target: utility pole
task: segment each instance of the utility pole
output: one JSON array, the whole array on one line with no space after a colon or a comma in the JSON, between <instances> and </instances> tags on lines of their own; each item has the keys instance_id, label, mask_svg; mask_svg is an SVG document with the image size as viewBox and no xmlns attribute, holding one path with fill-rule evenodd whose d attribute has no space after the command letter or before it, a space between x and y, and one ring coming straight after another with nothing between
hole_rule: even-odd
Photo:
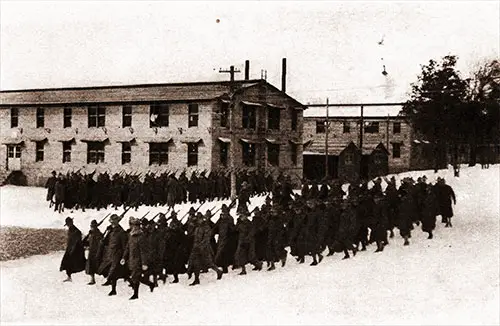
<instances>
[{"instance_id":1,"label":"utility pole","mask_svg":"<svg viewBox=\"0 0 500 326\"><path fill-rule=\"evenodd\" d=\"M235 116L234 112L235 108L235 97L234 99L235 92L234 77L235 73L239 73L241 70L235 70L234 66L230 66L230 70L224 70L220 69L219 73L230 73L230 94L229 117L229 121L230 145L229 155L230 157L230 176L231 190L230 188L231 196L231 200L234 200L236 197L236 182L235 159L236 155L235 154L236 141L235 132Z\"/></svg>"},{"instance_id":2,"label":"utility pole","mask_svg":"<svg viewBox=\"0 0 500 326\"><path fill-rule=\"evenodd\" d=\"M364 109L363 105L361 105L360 126L359 140L360 156L360 179L362 175L363 165L363 142L364 122Z\"/></svg>"},{"instance_id":3,"label":"utility pole","mask_svg":"<svg viewBox=\"0 0 500 326\"><path fill-rule=\"evenodd\" d=\"M329 100L327 97L326 102L326 111L325 130L325 178L328 178L329 174L328 167L329 169L329 155L328 150L329 150L328 146L329 126Z\"/></svg>"}]
</instances>

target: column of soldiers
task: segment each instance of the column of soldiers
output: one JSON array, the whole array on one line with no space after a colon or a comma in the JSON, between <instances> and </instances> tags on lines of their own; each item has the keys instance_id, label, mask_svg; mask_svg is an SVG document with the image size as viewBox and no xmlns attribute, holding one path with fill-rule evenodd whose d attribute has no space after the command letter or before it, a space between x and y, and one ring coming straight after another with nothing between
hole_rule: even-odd
<instances>
[{"instance_id":1,"label":"column of soldiers","mask_svg":"<svg viewBox=\"0 0 500 326\"><path fill-rule=\"evenodd\" d=\"M46 183L47 193L46 199L49 203L49 207L54 206L54 210L60 213L67 209L98 209L105 209L110 206L116 209L121 206L137 208L142 205L153 206L167 206L172 207L177 204L190 202L192 203L228 199L230 195L230 171L212 171L207 175L205 170L200 173L193 172L189 179L184 170L178 177L175 173L165 172L157 175L151 172L145 174L143 180L141 174L132 174L116 173L111 175L106 172L98 174L94 172L90 174L84 174L79 171L64 174L53 171ZM240 169L237 173L237 184L241 185L245 181L251 186L252 191L251 195L260 195L271 192L276 183L284 178L281 173L275 181L272 175L261 172L244 170ZM237 186L238 194L242 186Z\"/></svg>"},{"instance_id":2,"label":"column of soldiers","mask_svg":"<svg viewBox=\"0 0 500 326\"><path fill-rule=\"evenodd\" d=\"M451 227L452 203L456 203L455 195L451 187L439 178L436 184L429 184L424 176L415 182L412 178L404 178L397 189L395 177L385 180L388 186L382 191L382 179L378 178L369 190L367 182L349 185L348 194L343 191L340 182L323 183L320 187L304 185L301 196L293 194L288 178L283 179L281 185L274 188L271 197L267 196L264 204L250 212L247 205L248 197L252 192L251 185L246 182L242 184L237 211L237 223L231 213L231 208L236 202L221 207L221 215L215 223L212 219L217 212L210 209L201 214L202 203L196 210L193 206L184 217L179 218L174 210L167 218L168 212L151 219L129 217L129 230L124 230L119 224L122 217L114 214L110 218L111 224L103 235L99 230L97 221L92 221L90 233L81 241L89 250L85 272L91 276L90 285L95 284L95 273L108 279L103 285L112 286L109 295L116 295L116 283L118 279L125 279L133 289L132 299L138 299L139 283L146 284L152 292L158 285L158 281L165 283L168 275L173 277L172 283L178 283L180 274L187 274L189 280L195 277L190 285L200 284L200 274L213 270L219 279L231 269L241 269L239 275L247 275L247 265L253 265L253 270L261 271L265 262L268 271L276 270L276 263L285 266L288 254L303 264L308 256L312 258L311 266L321 263L325 254L331 256L338 252L344 254L343 259L348 259L360 250L365 251L369 245L376 244L376 252L382 252L395 235L394 229L398 228L405 245L409 245L412 232L418 225L432 240L437 216L441 215L445 227ZM67 251L61 265L61 271L66 270L70 282L72 273L82 271L81 253L77 254L78 268L73 268ZM68 236L68 247L74 248L82 235L72 230ZM74 228L69 217L66 222Z\"/></svg>"}]
</instances>

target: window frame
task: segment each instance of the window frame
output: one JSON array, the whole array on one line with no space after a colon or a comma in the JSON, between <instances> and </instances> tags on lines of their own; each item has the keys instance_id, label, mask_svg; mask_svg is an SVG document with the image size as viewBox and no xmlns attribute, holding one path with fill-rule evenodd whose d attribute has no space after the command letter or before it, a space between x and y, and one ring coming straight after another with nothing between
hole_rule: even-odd
<instances>
[{"instance_id":1,"label":"window frame","mask_svg":"<svg viewBox=\"0 0 500 326\"><path fill-rule=\"evenodd\" d=\"M242 161L243 165L248 166L255 166L256 164L256 144L243 142L242 145Z\"/></svg>"},{"instance_id":2,"label":"window frame","mask_svg":"<svg viewBox=\"0 0 500 326\"><path fill-rule=\"evenodd\" d=\"M278 144L267 143L267 161L268 165L276 167L280 167L280 145Z\"/></svg>"},{"instance_id":3,"label":"window frame","mask_svg":"<svg viewBox=\"0 0 500 326\"><path fill-rule=\"evenodd\" d=\"M8 159L19 158L20 160L21 156L21 145L7 145L7 157ZM15 151L15 156L14 154Z\"/></svg>"},{"instance_id":4,"label":"window frame","mask_svg":"<svg viewBox=\"0 0 500 326\"><path fill-rule=\"evenodd\" d=\"M167 142L165 143L149 143L149 166L156 165L160 166L161 165L168 165L169 159L169 143Z\"/></svg>"},{"instance_id":5,"label":"window frame","mask_svg":"<svg viewBox=\"0 0 500 326\"><path fill-rule=\"evenodd\" d=\"M17 128L19 125L19 108L17 107L11 107L10 110L10 122L11 128Z\"/></svg>"},{"instance_id":6,"label":"window frame","mask_svg":"<svg viewBox=\"0 0 500 326\"><path fill-rule=\"evenodd\" d=\"M219 147L219 156L220 164L225 167L229 166L228 165L229 149L229 144L224 142L220 142Z\"/></svg>"},{"instance_id":7,"label":"window frame","mask_svg":"<svg viewBox=\"0 0 500 326\"><path fill-rule=\"evenodd\" d=\"M71 161L72 145L72 141L66 141L62 142L62 154L63 152L62 159L62 163L70 163Z\"/></svg>"},{"instance_id":8,"label":"window frame","mask_svg":"<svg viewBox=\"0 0 500 326\"><path fill-rule=\"evenodd\" d=\"M199 119L199 104L197 103L189 103L188 106L188 128L197 127L198 127Z\"/></svg>"},{"instance_id":9,"label":"window frame","mask_svg":"<svg viewBox=\"0 0 500 326\"><path fill-rule=\"evenodd\" d=\"M44 153L45 141L36 141L35 144L35 162L43 162L44 160Z\"/></svg>"},{"instance_id":10,"label":"window frame","mask_svg":"<svg viewBox=\"0 0 500 326\"><path fill-rule=\"evenodd\" d=\"M393 142L395 143L392 143L392 156L394 159L401 158L401 150L402 144L397 142Z\"/></svg>"},{"instance_id":11,"label":"window frame","mask_svg":"<svg viewBox=\"0 0 500 326\"><path fill-rule=\"evenodd\" d=\"M131 163L131 161L132 147L130 142L122 142L121 159L121 163L122 165L126 164Z\"/></svg>"},{"instance_id":12,"label":"window frame","mask_svg":"<svg viewBox=\"0 0 500 326\"><path fill-rule=\"evenodd\" d=\"M150 122L150 128L154 128L169 127L169 125L170 107L168 103L162 102L156 102L150 104L150 114L149 112ZM151 119L154 114L158 115L157 116L154 122Z\"/></svg>"},{"instance_id":13,"label":"window frame","mask_svg":"<svg viewBox=\"0 0 500 326\"><path fill-rule=\"evenodd\" d=\"M326 133L326 128L325 121L321 120L316 120L316 134L321 134Z\"/></svg>"},{"instance_id":14,"label":"window frame","mask_svg":"<svg viewBox=\"0 0 500 326\"><path fill-rule=\"evenodd\" d=\"M223 102L221 103L220 112L220 127L228 128L229 114L229 103Z\"/></svg>"},{"instance_id":15,"label":"window frame","mask_svg":"<svg viewBox=\"0 0 500 326\"><path fill-rule=\"evenodd\" d=\"M72 108L68 107L64 107L63 112L63 128L71 128L72 126Z\"/></svg>"},{"instance_id":16,"label":"window frame","mask_svg":"<svg viewBox=\"0 0 500 326\"><path fill-rule=\"evenodd\" d=\"M187 165L188 167L192 166L196 166L198 165L199 147L199 143L197 142L191 142L187 143Z\"/></svg>"},{"instance_id":17,"label":"window frame","mask_svg":"<svg viewBox=\"0 0 500 326\"><path fill-rule=\"evenodd\" d=\"M294 143L290 143L290 152L292 165L296 166L298 161L297 157L298 155L298 145Z\"/></svg>"},{"instance_id":18,"label":"window frame","mask_svg":"<svg viewBox=\"0 0 500 326\"><path fill-rule=\"evenodd\" d=\"M351 125L350 121L343 121L343 131L344 135L346 133L350 133L351 131Z\"/></svg>"},{"instance_id":19,"label":"window frame","mask_svg":"<svg viewBox=\"0 0 500 326\"><path fill-rule=\"evenodd\" d=\"M363 127L363 132L368 134L372 134L379 133L380 131L380 125L379 121L368 121L369 124L367 126L365 121L365 125ZM373 127L373 131L372 129Z\"/></svg>"},{"instance_id":20,"label":"window frame","mask_svg":"<svg viewBox=\"0 0 500 326\"><path fill-rule=\"evenodd\" d=\"M291 110L291 129L292 131L296 131L298 127L298 110L297 110L293 108Z\"/></svg>"},{"instance_id":21,"label":"window frame","mask_svg":"<svg viewBox=\"0 0 500 326\"><path fill-rule=\"evenodd\" d=\"M88 119L88 127L90 128L94 128L105 127L106 117L106 107L101 105L90 105L87 107Z\"/></svg>"},{"instance_id":22,"label":"window frame","mask_svg":"<svg viewBox=\"0 0 500 326\"><path fill-rule=\"evenodd\" d=\"M132 105L123 105L122 108L122 128L132 127Z\"/></svg>"},{"instance_id":23,"label":"window frame","mask_svg":"<svg viewBox=\"0 0 500 326\"><path fill-rule=\"evenodd\" d=\"M354 154L350 152L344 154L344 164L347 165L353 165L354 163Z\"/></svg>"},{"instance_id":24,"label":"window frame","mask_svg":"<svg viewBox=\"0 0 500 326\"><path fill-rule=\"evenodd\" d=\"M393 134L400 134L401 132L401 122L396 121L394 122L393 123Z\"/></svg>"},{"instance_id":25,"label":"window frame","mask_svg":"<svg viewBox=\"0 0 500 326\"><path fill-rule=\"evenodd\" d=\"M267 106L267 129L270 130L280 130L281 110L281 109Z\"/></svg>"},{"instance_id":26,"label":"window frame","mask_svg":"<svg viewBox=\"0 0 500 326\"><path fill-rule=\"evenodd\" d=\"M45 109L42 107L37 107L36 112L36 128L44 128L45 126Z\"/></svg>"},{"instance_id":27,"label":"window frame","mask_svg":"<svg viewBox=\"0 0 500 326\"><path fill-rule=\"evenodd\" d=\"M87 142L87 164L100 164L105 163L105 143L103 142Z\"/></svg>"},{"instance_id":28,"label":"window frame","mask_svg":"<svg viewBox=\"0 0 500 326\"><path fill-rule=\"evenodd\" d=\"M250 129L255 130L256 128L257 120L256 116L257 114L257 110L255 106L247 105L243 105L242 114L242 128L245 129Z\"/></svg>"}]
</instances>

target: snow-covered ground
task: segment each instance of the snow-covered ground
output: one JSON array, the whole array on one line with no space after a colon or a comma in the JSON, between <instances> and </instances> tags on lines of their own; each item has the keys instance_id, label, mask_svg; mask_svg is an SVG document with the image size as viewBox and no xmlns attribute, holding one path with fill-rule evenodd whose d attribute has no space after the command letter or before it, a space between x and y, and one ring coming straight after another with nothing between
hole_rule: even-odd
<instances>
[{"instance_id":1,"label":"snow-covered ground","mask_svg":"<svg viewBox=\"0 0 500 326\"><path fill-rule=\"evenodd\" d=\"M375 254L373 245L350 260L342 261L339 254L325 258L319 266L300 265L290 258L284 268L279 267L274 271L249 272L247 276L240 276L234 270L217 282L215 273L201 274L201 286L189 287L186 275L181 276L179 284L161 284L153 293L141 286L139 301L128 301L131 291L124 282L119 281L117 297L107 297L108 287L86 285L88 278L82 273L75 275L72 283L61 283L64 275L58 271L62 252L1 263L1 295L0 318L2 324L220 324L466 324L500 324L500 307L499 281L500 275L500 165L495 165L484 171L478 167L462 169L460 178L453 178L451 169L434 175L433 171L404 173L398 177L427 175L430 180L443 175L456 192L458 203L454 208L453 229L444 228L439 219L434 240L426 240L426 234L417 229L413 233L410 246L404 247L398 235L382 253ZM11 187L1 187L0 191L1 209L0 225L14 225L36 227L62 227L65 217L69 215L75 217L75 223L85 234L91 219L103 217L106 213L93 211L59 214L51 212L46 206L44 189ZM151 208L141 207L138 212L129 212L139 218ZM262 203L263 197L253 200L251 207ZM187 205L180 208L182 214L189 209ZM216 205L207 203L201 211ZM165 209L155 208L150 214Z\"/></svg>"}]
</instances>

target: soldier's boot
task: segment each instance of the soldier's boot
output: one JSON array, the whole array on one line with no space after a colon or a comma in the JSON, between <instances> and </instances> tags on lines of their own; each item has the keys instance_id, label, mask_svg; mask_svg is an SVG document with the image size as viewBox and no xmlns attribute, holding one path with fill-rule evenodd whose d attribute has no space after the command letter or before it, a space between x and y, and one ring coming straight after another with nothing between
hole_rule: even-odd
<instances>
[{"instance_id":1,"label":"soldier's boot","mask_svg":"<svg viewBox=\"0 0 500 326\"><path fill-rule=\"evenodd\" d=\"M447 221L445 217L442 217L442 221L443 225L445 223L447 223Z\"/></svg>"},{"instance_id":2,"label":"soldier's boot","mask_svg":"<svg viewBox=\"0 0 500 326\"><path fill-rule=\"evenodd\" d=\"M105 283L102 284L102 286L107 286L112 285L112 283L108 278Z\"/></svg>"},{"instance_id":3,"label":"soldier's boot","mask_svg":"<svg viewBox=\"0 0 500 326\"><path fill-rule=\"evenodd\" d=\"M247 274L246 269L246 268L243 264L241 272L240 271L239 275L246 275Z\"/></svg>"},{"instance_id":4,"label":"soldier's boot","mask_svg":"<svg viewBox=\"0 0 500 326\"><path fill-rule=\"evenodd\" d=\"M390 233L390 238L394 238L394 232L391 228Z\"/></svg>"},{"instance_id":5,"label":"soldier's boot","mask_svg":"<svg viewBox=\"0 0 500 326\"><path fill-rule=\"evenodd\" d=\"M223 266L222 268L222 272L225 274L229 273L228 272L228 266Z\"/></svg>"},{"instance_id":6,"label":"soldier's boot","mask_svg":"<svg viewBox=\"0 0 500 326\"><path fill-rule=\"evenodd\" d=\"M427 239L433 239L433 233L432 232L428 232L428 234L429 234Z\"/></svg>"},{"instance_id":7,"label":"soldier's boot","mask_svg":"<svg viewBox=\"0 0 500 326\"><path fill-rule=\"evenodd\" d=\"M153 276L153 283L154 287L158 287L158 276L159 275L155 274Z\"/></svg>"},{"instance_id":8,"label":"soldier's boot","mask_svg":"<svg viewBox=\"0 0 500 326\"><path fill-rule=\"evenodd\" d=\"M351 258L350 257L349 253L347 249L344 249L344 254L345 254L343 258L342 258L343 260L347 259Z\"/></svg>"},{"instance_id":9,"label":"soldier's boot","mask_svg":"<svg viewBox=\"0 0 500 326\"><path fill-rule=\"evenodd\" d=\"M377 250L376 248L375 252L381 252L383 250L383 246L381 242L379 241L377 241Z\"/></svg>"},{"instance_id":10,"label":"soldier's boot","mask_svg":"<svg viewBox=\"0 0 500 326\"><path fill-rule=\"evenodd\" d=\"M72 280L71 275L67 275L67 278L62 281L64 282L72 282Z\"/></svg>"},{"instance_id":11,"label":"soldier's boot","mask_svg":"<svg viewBox=\"0 0 500 326\"><path fill-rule=\"evenodd\" d=\"M281 259L281 265L283 268L286 264L287 257L287 253L285 250L285 252Z\"/></svg>"},{"instance_id":12,"label":"soldier's boot","mask_svg":"<svg viewBox=\"0 0 500 326\"><path fill-rule=\"evenodd\" d=\"M451 218L450 216L447 220L447 223L449 227L452 227Z\"/></svg>"},{"instance_id":13,"label":"soldier's boot","mask_svg":"<svg viewBox=\"0 0 500 326\"><path fill-rule=\"evenodd\" d=\"M193 271L189 271L187 272L188 278L189 279L191 279L193 273L191 272Z\"/></svg>"},{"instance_id":14,"label":"soldier's boot","mask_svg":"<svg viewBox=\"0 0 500 326\"><path fill-rule=\"evenodd\" d=\"M254 266L255 266L253 270L260 271L262 270L262 262L258 261L257 260L254 264Z\"/></svg>"},{"instance_id":15,"label":"soldier's boot","mask_svg":"<svg viewBox=\"0 0 500 326\"><path fill-rule=\"evenodd\" d=\"M408 236L405 236L404 238L405 242L404 240L404 246L408 246L410 244L408 238Z\"/></svg>"},{"instance_id":16,"label":"soldier's boot","mask_svg":"<svg viewBox=\"0 0 500 326\"><path fill-rule=\"evenodd\" d=\"M357 246L353 246L352 253L353 251L353 257L355 257L358 251L358 250Z\"/></svg>"},{"instance_id":17,"label":"soldier's boot","mask_svg":"<svg viewBox=\"0 0 500 326\"><path fill-rule=\"evenodd\" d=\"M313 254L312 256L313 258L313 262L309 265L312 266L316 266L318 263L316 257L317 256Z\"/></svg>"},{"instance_id":18,"label":"soldier's boot","mask_svg":"<svg viewBox=\"0 0 500 326\"><path fill-rule=\"evenodd\" d=\"M162 284L166 284L167 275L163 273L162 273L159 278L159 280L160 280L164 283Z\"/></svg>"},{"instance_id":19,"label":"soldier's boot","mask_svg":"<svg viewBox=\"0 0 500 326\"><path fill-rule=\"evenodd\" d=\"M221 279L223 275L223 271L220 269L216 267L218 266L214 265L210 268L215 271L217 275L217 280L220 280Z\"/></svg>"},{"instance_id":20,"label":"soldier's boot","mask_svg":"<svg viewBox=\"0 0 500 326\"><path fill-rule=\"evenodd\" d=\"M111 283L112 288L108 295L108 296L112 296L117 294L116 289L116 280L113 280Z\"/></svg>"},{"instance_id":21,"label":"soldier's boot","mask_svg":"<svg viewBox=\"0 0 500 326\"><path fill-rule=\"evenodd\" d=\"M140 284L135 284L131 287L133 287L133 292L134 290L133 294L129 299L129 300L133 300L138 299L139 285Z\"/></svg>"},{"instance_id":22,"label":"soldier's boot","mask_svg":"<svg viewBox=\"0 0 500 326\"><path fill-rule=\"evenodd\" d=\"M95 279L95 277L93 273L91 276L91 279L89 283L88 284L88 285L92 285L96 284Z\"/></svg>"},{"instance_id":23,"label":"soldier's boot","mask_svg":"<svg viewBox=\"0 0 500 326\"><path fill-rule=\"evenodd\" d=\"M362 247L361 251L366 251L366 245L363 241L361 244L362 244Z\"/></svg>"},{"instance_id":24,"label":"soldier's boot","mask_svg":"<svg viewBox=\"0 0 500 326\"><path fill-rule=\"evenodd\" d=\"M266 270L269 271L275 270L275 263L273 262L271 262L270 267Z\"/></svg>"},{"instance_id":25,"label":"soldier's boot","mask_svg":"<svg viewBox=\"0 0 500 326\"><path fill-rule=\"evenodd\" d=\"M335 252L333 246L328 246L328 252L327 256L331 256L334 255Z\"/></svg>"},{"instance_id":26,"label":"soldier's boot","mask_svg":"<svg viewBox=\"0 0 500 326\"><path fill-rule=\"evenodd\" d=\"M324 258L322 254L318 254L318 263L322 263L321 262L323 259Z\"/></svg>"},{"instance_id":27,"label":"soldier's boot","mask_svg":"<svg viewBox=\"0 0 500 326\"><path fill-rule=\"evenodd\" d=\"M306 257L302 256L300 257L299 258L299 264L303 264L305 262L305 258Z\"/></svg>"},{"instance_id":28,"label":"soldier's boot","mask_svg":"<svg viewBox=\"0 0 500 326\"><path fill-rule=\"evenodd\" d=\"M195 274L195 278L193 282L190 284L188 285L192 286L200 284L199 275L200 273L198 272L193 273Z\"/></svg>"},{"instance_id":29,"label":"soldier's boot","mask_svg":"<svg viewBox=\"0 0 500 326\"><path fill-rule=\"evenodd\" d=\"M172 284L179 283L179 281L178 274L173 274L174 278L175 279L171 282Z\"/></svg>"}]
</instances>

